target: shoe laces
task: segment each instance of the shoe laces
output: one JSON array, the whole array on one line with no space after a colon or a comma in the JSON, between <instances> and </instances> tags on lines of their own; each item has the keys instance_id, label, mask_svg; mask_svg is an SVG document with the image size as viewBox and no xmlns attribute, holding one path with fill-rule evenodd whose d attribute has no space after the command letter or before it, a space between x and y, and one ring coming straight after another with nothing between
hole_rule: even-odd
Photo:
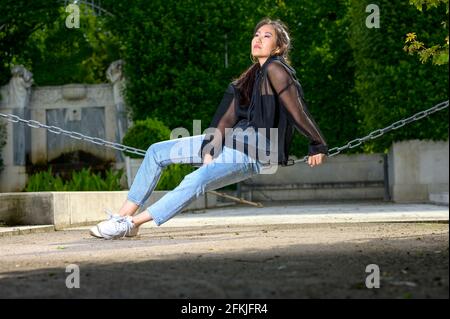
<instances>
[{"instance_id":1,"label":"shoe laces","mask_svg":"<svg viewBox=\"0 0 450 319\"><path fill-rule=\"evenodd\" d=\"M129 219L125 217L123 217L121 218L116 220L115 227L117 231L122 232L123 232L123 234L122 238L126 236L127 234L131 233L131 231L133 227L132 221Z\"/></svg>"},{"instance_id":2,"label":"shoe laces","mask_svg":"<svg viewBox=\"0 0 450 319\"><path fill-rule=\"evenodd\" d=\"M107 220L109 221L113 219L115 219L114 228L115 226L116 231L120 232L124 231L124 236L123 234L122 238L131 233L131 231L133 227L132 221L128 221L127 216L122 216L115 214L109 209L105 208L104 210L108 216Z\"/></svg>"}]
</instances>

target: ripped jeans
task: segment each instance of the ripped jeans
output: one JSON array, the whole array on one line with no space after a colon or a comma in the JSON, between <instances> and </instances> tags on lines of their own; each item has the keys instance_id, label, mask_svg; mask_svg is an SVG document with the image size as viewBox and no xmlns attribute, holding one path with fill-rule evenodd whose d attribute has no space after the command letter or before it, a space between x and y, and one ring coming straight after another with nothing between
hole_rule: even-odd
<instances>
[{"instance_id":1,"label":"ripped jeans","mask_svg":"<svg viewBox=\"0 0 450 319\"><path fill-rule=\"evenodd\" d=\"M180 184L146 209L158 226L162 224L174 216L198 197L208 191L221 188L249 178L260 173L272 164L264 164L240 151L224 146L222 152L211 162L198 168L184 177ZM148 149L130 188L127 199L141 207L149 197L159 181L163 169L173 163L179 163L202 164L202 158L198 155L205 134L163 141L152 144Z\"/></svg>"}]
</instances>

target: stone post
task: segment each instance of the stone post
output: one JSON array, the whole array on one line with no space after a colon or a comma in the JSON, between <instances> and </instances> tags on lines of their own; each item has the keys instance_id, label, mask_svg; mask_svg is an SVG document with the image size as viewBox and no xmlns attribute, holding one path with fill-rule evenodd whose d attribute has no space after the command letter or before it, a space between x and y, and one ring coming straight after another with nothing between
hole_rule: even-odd
<instances>
[{"instance_id":1,"label":"stone post","mask_svg":"<svg viewBox=\"0 0 450 319\"><path fill-rule=\"evenodd\" d=\"M27 179L25 170L27 153L30 154L30 127L21 123L14 123L8 122L6 130L7 134L6 144L3 151L4 169L0 176L2 180L0 190L3 192L10 192L21 191L26 184ZM3 101L1 109L2 113L13 114L24 119L30 119L29 100L30 102L31 87L33 83L33 74L22 66L18 65L13 67L11 71L12 77L2 94Z\"/></svg>"},{"instance_id":2,"label":"stone post","mask_svg":"<svg viewBox=\"0 0 450 319\"><path fill-rule=\"evenodd\" d=\"M124 98L125 81L123 73L124 60L118 60L111 63L107 70L106 75L113 86L113 90L114 102L116 109L116 143L122 143L122 140L130 125L129 119L127 113ZM124 162L124 156L121 151L116 151L116 162Z\"/></svg>"}]
</instances>

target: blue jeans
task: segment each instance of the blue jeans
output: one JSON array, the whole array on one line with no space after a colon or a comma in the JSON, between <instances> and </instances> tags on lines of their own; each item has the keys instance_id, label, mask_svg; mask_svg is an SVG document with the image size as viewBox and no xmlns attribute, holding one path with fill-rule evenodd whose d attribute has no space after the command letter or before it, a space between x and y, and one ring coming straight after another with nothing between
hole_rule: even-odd
<instances>
[{"instance_id":1,"label":"blue jeans","mask_svg":"<svg viewBox=\"0 0 450 319\"><path fill-rule=\"evenodd\" d=\"M180 184L146 209L158 226L170 219L185 208L194 200L207 191L217 189L249 178L261 172L267 166L240 151L224 146L222 152L211 162L198 168L184 177ZM202 160L198 153L205 134L163 141L155 143L150 146L130 188L127 199L141 207L149 197L159 181L163 169L173 163L179 163L202 164Z\"/></svg>"}]
</instances>

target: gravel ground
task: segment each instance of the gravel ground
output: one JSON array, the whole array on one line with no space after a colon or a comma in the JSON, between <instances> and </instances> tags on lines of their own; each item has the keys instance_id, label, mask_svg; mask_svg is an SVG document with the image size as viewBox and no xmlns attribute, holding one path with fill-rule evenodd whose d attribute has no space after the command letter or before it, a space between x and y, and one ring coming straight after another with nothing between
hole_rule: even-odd
<instances>
[{"instance_id":1,"label":"gravel ground","mask_svg":"<svg viewBox=\"0 0 450 319\"><path fill-rule=\"evenodd\" d=\"M143 228L138 238L109 241L90 237L85 229L81 229L13 236L0 238L0 298L245 298L449 298L448 223L412 223L360 223L330 224L241 225L190 227L157 227ZM368 264L377 264L380 270L380 288L368 289L365 284ZM80 270L80 289L70 289L66 288L66 278L71 274L65 270L69 264L77 264Z\"/></svg>"}]
</instances>

